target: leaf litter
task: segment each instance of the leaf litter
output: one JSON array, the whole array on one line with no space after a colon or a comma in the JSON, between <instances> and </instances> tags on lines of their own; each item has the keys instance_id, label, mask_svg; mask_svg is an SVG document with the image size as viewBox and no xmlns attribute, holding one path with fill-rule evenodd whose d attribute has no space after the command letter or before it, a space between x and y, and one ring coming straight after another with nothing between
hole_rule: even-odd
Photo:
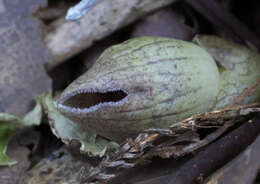
<instances>
[{"instance_id":1,"label":"leaf litter","mask_svg":"<svg viewBox=\"0 0 260 184\"><path fill-rule=\"evenodd\" d=\"M173 124L169 129L150 129L140 134L134 139L130 138L123 142L117 150L116 152L108 152L98 166L86 171L82 166L80 173L80 182L83 183L96 181L97 182L107 182L120 174L123 170L131 168L139 164L147 163L152 157L157 156L164 158L175 158L183 156L193 152L217 139L233 125L242 121L245 120L245 116L252 112L260 112L259 104L252 104L250 105L239 105L216 111L209 112L201 114L197 114L178 123ZM201 139L196 131L202 128L216 128L218 129ZM110 173L112 169L114 173Z\"/></svg>"}]
</instances>

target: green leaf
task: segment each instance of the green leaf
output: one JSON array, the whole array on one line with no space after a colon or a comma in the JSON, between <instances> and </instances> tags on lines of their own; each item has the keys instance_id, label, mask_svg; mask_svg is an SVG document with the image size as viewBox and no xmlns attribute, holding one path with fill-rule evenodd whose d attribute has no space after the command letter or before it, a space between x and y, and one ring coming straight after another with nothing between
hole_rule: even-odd
<instances>
[{"instance_id":1,"label":"green leaf","mask_svg":"<svg viewBox=\"0 0 260 184\"><path fill-rule=\"evenodd\" d=\"M42 108L39 99L36 100L36 105L34 109L26 115L24 119L22 119L14 115L13 115L6 113L0 113L0 166L12 165L16 163L16 161L11 159L6 155L6 151L8 143L8 141L10 137L16 130L27 126L38 125L41 123L42 112Z\"/></svg>"},{"instance_id":2,"label":"green leaf","mask_svg":"<svg viewBox=\"0 0 260 184\"><path fill-rule=\"evenodd\" d=\"M90 131L86 132L84 129L84 131L79 123L76 123L65 117L60 113L57 110L52 99L48 94L43 101L44 107L47 114L49 120L50 126L54 134L59 138L66 144L69 144L72 140L76 140L80 142L81 144L81 151L87 153L91 156L103 156L107 150L108 149L115 149L118 145L117 143L109 141L99 136L95 133Z\"/></svg>"},{"instance_id":3,"label":"green leaf","mask_svg":"<svg viewBox=\"0 0 260 184\"><path fill-rule=\"evenodd\" d=\"M23 120L24 125L29 126L36 125L40 125L42 118L42 107L41 102L43 95L39 95L41 96L36 97L36 104L33 110L26 115Z\"/></svg>"},{"instance_id":4,"label":"green leaf","mask_svg":"<svg viewBox=\"0 0 260 184\"><path fill-rule=\"evenodd\" d=\"M14 132L19 128L23 127L23 121L19 118L13 115L12 115L5 113L0 113L0 165L3 166L8 165L12 165L16 163L16 161L12 160L6 155L6 151L9 137L11 136L13 132Z\"/></svg>"}]
</instances>

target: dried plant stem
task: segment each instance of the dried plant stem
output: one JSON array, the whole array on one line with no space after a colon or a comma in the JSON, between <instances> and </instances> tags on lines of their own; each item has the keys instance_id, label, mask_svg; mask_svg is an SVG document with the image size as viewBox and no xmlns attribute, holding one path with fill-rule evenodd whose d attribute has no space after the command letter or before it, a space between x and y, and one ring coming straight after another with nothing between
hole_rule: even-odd
<instances>
[{"instance_id":1,"label":"dried plant stem","mask_svg":"<svg viewBox=\"0 0 260 184\"><path fill-rule=\"evenodd\" d=\"M247 146L253 142L255 138L259 135L260 129L260 116L258 115L255 119L250 122L245 123L240 127L220 139L214 143L213 143L200 152L192 159L185 163L177 172L150 180L143 182L138 183L141 184L156 184L154 183L168 184L172 183L177 184L181 184L185 183L194 184L198 182L198 180L203 180L203 178L207 176L226 163L235 156L243 150Z\"/></svg>"}]
</instances>

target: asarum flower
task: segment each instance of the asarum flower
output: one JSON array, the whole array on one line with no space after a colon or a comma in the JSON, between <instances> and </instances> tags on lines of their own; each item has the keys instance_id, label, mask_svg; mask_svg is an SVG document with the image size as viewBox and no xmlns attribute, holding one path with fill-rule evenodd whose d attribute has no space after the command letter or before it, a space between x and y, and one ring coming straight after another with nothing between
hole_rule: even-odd
<instances>
[{"instance_id":1,"label":"asarum flower","mask_svg":"<svg viewBox=\"0 0 260 184\"><path fill-rule=\"evenodd\" d=\"M214 104L219 88L219 73L218 68L213 58L203 49L193 43L166 38L154 37L141 37L126 41L118 45L113 46L105 50L90 70L84 74L75 81L64 91L59 99L56 103L58 110L67 117L80 124L83 129L92 130L100 135L115 141L121 141L126 138L134 136L146 129L151 128L166 128L172 124L182 120L196 113L208 111Z\"/></svg>"}]
</instances>

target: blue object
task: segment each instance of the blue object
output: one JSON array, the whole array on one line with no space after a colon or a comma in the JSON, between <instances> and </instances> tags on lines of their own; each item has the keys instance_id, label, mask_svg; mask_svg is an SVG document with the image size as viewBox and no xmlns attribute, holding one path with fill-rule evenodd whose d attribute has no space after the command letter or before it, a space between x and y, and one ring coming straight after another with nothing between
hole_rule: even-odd
<instances>
[{"instance_id":1,"label":"blue object","mask_svg":"<svg viewBox=\"0 0 260 184\"><path fill-rule=\"evenodd\" d=\"M78 20L82 18L86 13L94 7L99 0L81 0L81 2L80 2L76 5L68 10L66 17L66 20Z\"/></svg>"}]
</instances>

